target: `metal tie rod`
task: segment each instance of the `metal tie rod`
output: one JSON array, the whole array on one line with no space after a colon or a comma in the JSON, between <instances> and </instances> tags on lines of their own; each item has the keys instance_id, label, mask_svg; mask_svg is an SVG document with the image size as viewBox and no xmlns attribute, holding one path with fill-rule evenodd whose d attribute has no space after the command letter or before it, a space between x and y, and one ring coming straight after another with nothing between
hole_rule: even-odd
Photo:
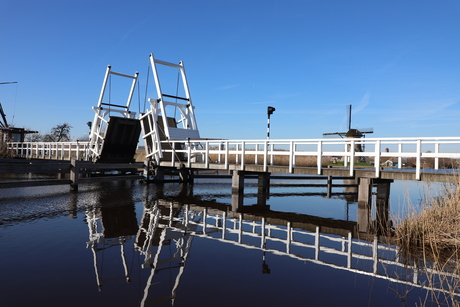
<instances>
[{"instance_id":1,"label":"metal tie rod","mask_svg":"<svg viewBox=\"0 0 460 307\"><path fill-rule=\"evenodd\" d=\"M173 98L183 100L189 101L191 99L187 98L181 97L171 95L163 94L162 95L169 98Z\"/></svg>"},{"instance_id":2,"label":"metal tie rod","mask_svg":"<svg viewBox=\"0 0 460 307\"><path fill-rule=\"evenodd\" d=\"M129 75L116 72L112 71L110 71L110 75L111 74L124 77L135 79L136 78L138 73L136 71L136 75L134 76Z\"/></svg>"},{"instance_id":3,"label":"metal tie rod","mask_svg":"<svg viewBox=\"0 0 460 307\"><path fill-rule=\"evenodd\" d=\"M121 105L112 104L108 103L101 103L101 105L114 106L114 107L127 108L127 106Z\"/></svg>"},{"instance_id":4,"label":"metal tie rod","mask_svg":"<svg viewBox=\"0 0 460 307\"><path fill-rule=\"evenodd\" d=\"M172 67L176 68L181 69L184 67L182 66L181 65L168 62L160 60L154 59L155 63L156 63Z\"/></svg>"}]
</instances>

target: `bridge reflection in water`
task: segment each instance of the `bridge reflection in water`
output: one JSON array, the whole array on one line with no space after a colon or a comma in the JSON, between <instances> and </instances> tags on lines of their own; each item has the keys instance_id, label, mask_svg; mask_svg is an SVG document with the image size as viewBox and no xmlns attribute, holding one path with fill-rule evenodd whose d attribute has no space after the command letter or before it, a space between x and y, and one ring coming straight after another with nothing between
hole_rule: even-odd
<instances>
[{"instance_id":1,"label":"bridge reflection in water","mask_svg":"<svg viewBox=\"0 0 460 307\"><path fill-rule=\"evenodd\" d=\"M317 264L331 268L374 277L410 287L445 292L445 289L433 286L434 281L446 277L458 279L447 272L439 272L403 262L397 247L391 244L391 231L388 208L388 196L382 199L382 193L371 203L359 205L357 222L324 218L303 214L273 211L263 202L264 197L259 197L258 203L252 206L243 206L241 193L232 195L232 205L213 201L205 201L193 196L192 186L181 184L182 190L178 197L164 197L160 187L155 196L144 195L145 202L142 217L137 223L134 204L121 207L95 207L85 212L89 230L89 241L86 246L93 251L94 267L97 287L102 290L102 284L121 277L130 283L129 266L125 258L125 242L134 242L134 248L143 259L142 269L151 270L143 291L141 306L161 300L169 300L173 306L180 282L186 270L188 257L192 251L192 240L197 237L213 240L247 249L260 250L261 274L270 274L271 268L265 257L268 253ZM123 275L103 280L101 276L102 264L98 254L109 248L118 248L123 266ZM170 276L174 274L174 284L168 291L159 296L156 287L155 277L162 271L168 271ZM99 203L108 204L106 199Z\"/></svg>"}]
</instances>

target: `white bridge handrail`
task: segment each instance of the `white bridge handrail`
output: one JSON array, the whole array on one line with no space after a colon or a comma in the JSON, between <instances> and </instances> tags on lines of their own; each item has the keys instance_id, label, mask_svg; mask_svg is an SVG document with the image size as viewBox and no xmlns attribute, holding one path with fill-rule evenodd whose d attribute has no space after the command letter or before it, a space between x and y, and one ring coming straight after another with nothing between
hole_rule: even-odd
<instances>
[{"instance_id":1,"label":"white bridge handrail","mask_svg":"<svg viewBox=\"0 0 460 307\"><path fill-rule=\"evenodd\" d=\"M75 141L73 142L11 142L7 143L10 151L17 157L30 158L28 159L36 158L45 159L68 160L75 159L88 161L89 157L89 153L88 149L89 141Z\"/></svg>"},{"instance_id":2,"label":"white bridge handrail","mask_svg":"<svg viewBox=\"0 0 460 307\"><path fill-rule=\"evenodd\" d=\"M349 170L352 177L358 160L363 157L373 164L376 178L380 176L381 165L389 160L397 165L397 169L402 169L404 159L412 159L411 166L415 169L416 179L420 181L422 169L428 168L424 165L429 158L433 163L432 169L438 170L443 167L440 162L444 159L460 159L460 137L425 137L413 138L405 137L403 138L317 139L226 140L189 139L161 141L173 146L163 146L163 153L172 153L170 161L162 160L160 166L175 166L182 163L189 167L197 167L227 169L237 169L244 170L248 164L262 165L263 171L268 171L269 166L277 165L276 158L284 157L285 164L292 174L301 157L313 157L318 174L322 173L324 159L331 159L336 158L343 161L343 167ZM78 141L74 142L8 142L8 148L18 157L68 160L75 158L85 160L89 160L88 141Z\"/></svg>"},{"instance_id":3,"label":"white bridge handrail","mask_svg":"<svg viewBox=\"0 0 460 307\"><path fill-rule=\"evenodd\" d=\"M416 173L416 179L420 180L421 173L427 158L433 159L433 169L440 169L440 159L460 159L460 137L423 137L415 138L405 137L403 138L321 139L245 140L208 140L204 139L174 140L163 141L162 143L169 143L172 149L164 150L163 153L172 152L171 161L162 161L162 163L174 165L179 162L179 155L186 158L181 161L189 167L204 165L205 169L217 164L221 164L223 169L230 169L230 156L234 160L233 164L237 164L239 169L244 170L249 156L253 156L251 164L263 163L263 171L267 171L269 165L276 165L274 157L288 156L287 165L291 174L296 164L296 160L301 157L314 157L316 161L316 167L320 175L323 167L323 159L340 158L344 163L344 167L348 169L351 176L353 176L356 164L362 156L374 164L375 176L379 177L382 163L386 160L396 160L398 170L402 168L404 159L413 158L412 165Z\"/></svg>"}]
</instances>

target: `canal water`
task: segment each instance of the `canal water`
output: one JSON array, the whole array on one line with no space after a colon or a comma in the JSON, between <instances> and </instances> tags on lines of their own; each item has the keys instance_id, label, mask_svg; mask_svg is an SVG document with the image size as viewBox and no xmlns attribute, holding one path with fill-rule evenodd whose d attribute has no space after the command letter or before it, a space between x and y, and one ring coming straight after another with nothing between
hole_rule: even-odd
<instances>
[{"instance_id":1,"label":"canal water","mask_svg":"<svg viewBox=\"0 0 460 307\"><path fill-rule=\"evenodd\" d=\"M331 196L327 197L324 181L274 180L269 193L261 199L255 182L247 181L243 196L232 195L230 179L196 179L194 186L185 186L178 183L166 183L162 186L131 181L114 182L80 185L78 193L70 192L68 186L17 188L0 190L0 306L412 306L416 305L435 306L432 291L419 286L423 278L414 283L414 272L399 261L396 247L379 241L370 233L356 232L360 209L351 187L333 187ZM440 190L419 182L394 182L391 186L389 213L391 219L404 215L409 201L416 208L428 192Z\"/></svg>"}]
</instances>

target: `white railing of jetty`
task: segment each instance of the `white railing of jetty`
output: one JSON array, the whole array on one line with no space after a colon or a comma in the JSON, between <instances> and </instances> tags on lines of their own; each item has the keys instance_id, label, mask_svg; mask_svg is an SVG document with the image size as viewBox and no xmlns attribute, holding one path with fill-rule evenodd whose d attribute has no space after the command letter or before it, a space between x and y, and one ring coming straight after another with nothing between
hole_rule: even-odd
<instances>
[{"instance_id":1,"label":"white railing of jetty","mask_svg":"<svg viewBox=\"0 0 460 307\"><path fill-rule=\"evenodd\" d=\"M366 157L374 161L375 176L379 178L383 159L397 159L397 169L402 169L403 159L414 158L416 179L420 180L425 158L434 158L434 169L438 170L440 166L440 159L460 159L460 137L424 137L422 138L386 138L338 139L294 139L278 140L274 139L268 140L216 140L190 139L185 142L181 140L171 140L162 142L172 144L171 149L162 152L171 152L172 160L167 162L173 165L179 162L179 155L185 156L187 160L181 162L192 168L194 163L204 164L205 169L215 164L219 164L225 169L229 169L229 157L234 156L237 164L244 171L248 156L254 156L254 164L258 164L258 157L263 156L263 170L267 171L269 165L274 165L274 156L288 156L288 169L291 174L299 157L316 157L318 174L321 174L323 158L342 157L344 162L344 167L349 169L350 176L354 175L356 160L362 157ZM210 156L217 156L216 161L211 161ZM181 149L177 149L176 143L182 144ZM362 147L362 151L355 150L357 146Z\"/></svg>"},{"instance_id":2,"label":"white railing of jetty","mask_svg":"<svg viewBox=\"0 0 460 307\"><path fill-rule=\"evenodd\" d=\"M8 145L9 150L17 157L30 158L52 159L61 160L67 160L76 159L85 161L89 159L88 150L89 141L77 141L73 142L9 142Z\"/></svg>"}]
</instances>

